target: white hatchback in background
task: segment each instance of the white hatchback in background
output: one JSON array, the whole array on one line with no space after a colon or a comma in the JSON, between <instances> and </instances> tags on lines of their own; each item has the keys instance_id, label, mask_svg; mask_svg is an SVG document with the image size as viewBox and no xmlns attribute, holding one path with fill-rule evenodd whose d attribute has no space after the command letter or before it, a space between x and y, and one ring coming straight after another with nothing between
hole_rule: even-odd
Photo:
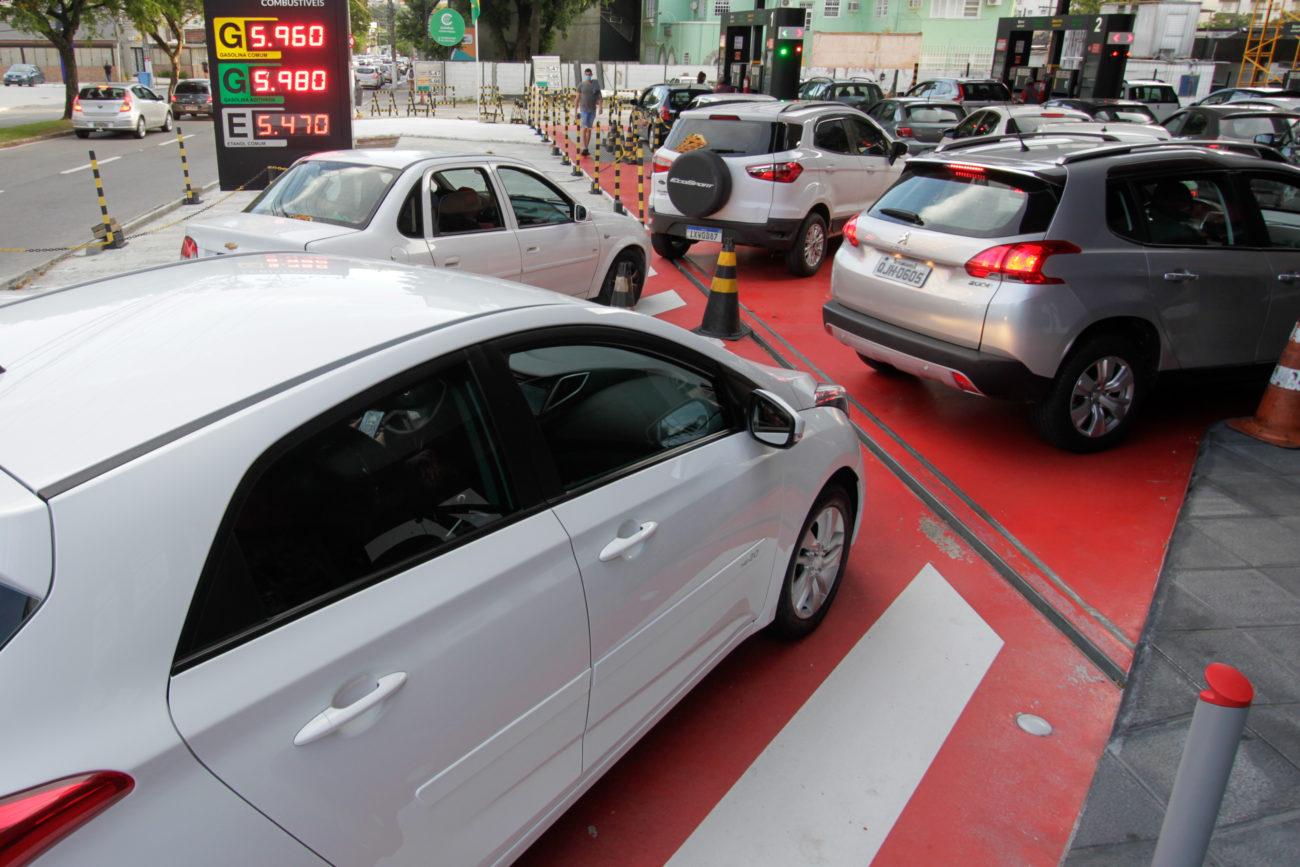
<instances>
[{"instance_id":1,"label":"white hatchback in background","mask_svg":"<svg viewBox=\"0 0 1300 867\"><path fill-rule=\"evenodd\" d=\"M898 178L908 145L894 138L863 113L837 102L800 101L733 104L682 112L663 147L655 153L649 211L652 243L656 252L669 259L681 257L695 240L722 241L724 236L738 244L785 251L787 270L800 277L816 273L827 257L830 238L839 234L847 221L870 204Z\"/></svg>"},{"instance_id":2,"label":"white hatchback in background","mask_svg":"<svg viewBox=\"0 0 1300 867\"><path fill-rule=\"evenodd\" d=\"M984 107L973 111L951 130L945 131L940 140L940 148L947 143L980 136L1038 132L1044 125L1050 124L1058 128L1065 125L1090 122L1094 119L1085 112L1069 108L1034 105L1001 105Z\"/></svg>"},{"instance_id":3,"label":"white hatchback in background","mask_svg":"<svg viewBox=\"0 0 1300 867\"><path fill-rule=\"evenodd\" d=\"M0 863L54 865L472 865L509 863L735 647L763 628L793 639L815 630L835 599L864 497L861 448L839 387L819 387L804 373L760 367L667 322L485 277L363 259L281 252L179 263L19 300L0 309L0 678L10 699L0 720Z\"/></svg>"},{"instance_id":4,"label":"white hatchback in background","mask_svg":"<svg viewBox=\"0 0 1300 867\"><path fill-rule=\"evenodd\" d=\"M1154 79L1150 80L1136 80L1124 82L1121 97L1146 103L1161 124L1181 108L1181 103L1176 91L1168 82Z\"/></svg>"},{"instance_id":5,"label":"white hatchback in background","mask_svg":"<svg viewBox=\"0 0 1300 867\"><path fill-rule=\"evenodd\" d=\"M591 210L573 200L530 163L509 157L481 154L380 149L322 152L300 160L278 178L240 214L190 224L181 252L182 258L201 258L234 252L297 251L361 256L457 269L521 282L608 304L621 266L628 265L631 301L639 299L647 272L649 245L643 225L631 215Z\"/></svg>"},{"instance_id":6,"label":"white hatchback in background","mask_svg":"<svg viewBox=\"0 0 1300 867\"><path fill-rule=\"evenodd\" d=\"M166 99L144 85L123 83L83 85L73 103L72 125L77 138L87 138L93 131L125 132L133 134L137 138L144 138L148 130L155 128L165 132L171 130L173 119L172 111Z\"/></svg>"}]
</instances>

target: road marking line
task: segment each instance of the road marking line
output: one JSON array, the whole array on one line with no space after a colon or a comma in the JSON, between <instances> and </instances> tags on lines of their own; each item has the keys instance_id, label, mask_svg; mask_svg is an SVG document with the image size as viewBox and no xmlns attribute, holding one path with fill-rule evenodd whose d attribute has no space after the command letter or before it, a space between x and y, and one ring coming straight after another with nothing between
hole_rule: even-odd
<instances>
[{"instance_id":1,"label":"road marking line","mask_svg":"<svg viewBox=\"0 0 1300 867\"><path fill-rule=\"evenodd\" d=\"M636 312L651 316L657 316L679 307L686 306L686 302L673 290L668 290L648 296L643 296L637 303Z\"/></svg>"},{"instance_id":2,"label":"road marking line","mask_svg":"<svg viewBox=\"0 0 1300 867\"><path fill-rule=\"evenodd\" d=\"M157 146L160 147L169 146L178 142L175 140L167 140L167 141L158 142ZM180 140L188 139L193 137L193 134L182 136Z\"/></svg>"},{"instance_id":3,"label":"road marking line","mask_svg":"<svg viewBox=\"0 0 1300 867\"><path fill-rule=\"evenodd\" d=\"M80 171L87 170L92 168L91 164L89 163L70 169L61 171L60 174L66 175ZM120 156L115 156L97 160L98 165L102 166L110 162L120 159Z\"/></svg>"},{"instance_id":4,"label":"road marking line","mask_svg":"<svg viewBox=\"0 0 1300 867\"><path fill-rule=\"evenodd\" d=\"M931 564L927 564L676 852L668 865L729 864L867 864L874 858L1004 643Z\"/></svg>"}]
</instances>

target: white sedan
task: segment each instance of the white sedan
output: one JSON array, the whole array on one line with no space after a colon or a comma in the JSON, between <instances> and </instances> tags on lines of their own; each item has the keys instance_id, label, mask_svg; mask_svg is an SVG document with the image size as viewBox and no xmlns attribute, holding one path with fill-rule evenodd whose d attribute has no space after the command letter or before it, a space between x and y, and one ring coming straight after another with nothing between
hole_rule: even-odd
<instances>
[{"instance_id":1,"label":"white sedan","mask_svg":"<svg viewBox=\"0 0 1300 867\"><path fill-rule=\"evenodd\" d=\"M0 810L4 863L70 864L309 865L508 864L734 647L764 627L794 638L816 629L837 594L863 501L863 461L841 390L796 372L759 367L666 322L488 278L364 259L283 253L228 256L155 268L17 301L0 310L0 680L10 698L1 717Z\"/></svg>"},{"instance_id":2,"label":"white sedan","mask_svg":"<svg viewBox=\"0 0 1300 867\"><path fill-rule=\"evenodd\" d=\"M451 268L517 281L609 304L620 268L626 263L632 302L638 300L646 278L650 247L643 224L630 215L591 210L575 201L529 162L503 156L378 149L323 152L300 160L274 181L242 214L191 223L182 246L181 258L198 258L235 252L298 251L363 256Z\"/></svg>"}]
</instances>

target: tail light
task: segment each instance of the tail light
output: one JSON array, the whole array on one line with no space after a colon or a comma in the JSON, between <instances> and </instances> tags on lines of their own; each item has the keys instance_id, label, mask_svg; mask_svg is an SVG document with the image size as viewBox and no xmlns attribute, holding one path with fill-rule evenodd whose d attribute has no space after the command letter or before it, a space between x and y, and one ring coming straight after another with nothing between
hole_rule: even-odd
<instances>
[{"instance_id":1,"label":"tail light","mask_svg":"<svg viewBox=\"0 0 1300 867\"><path fill-rule=\"evenodd\" d=\"M910 127L896 127L896 135L900 137L907 137L909 138L914 137L913 129Z\"/></svg>"},{"instance_id":2,"label":"tail light","mask_svg":"<svg viewBox=\"0 0 1300 867\"><path fill-rule=\"evenodd\" d=\"M747 174L757 179L782 183L790 183L794 181L801 175L803 168L799 162L786 162L784 163L773 163L750 166L746 167Z\"/></svg>"},{"instance_id":3,"label":"tail light","mask_svg":"<svg viewBox=\"0 0 1300 867\"><path fill-rule=\"evenodd\" d=\"M198 257L198 250L197 245L192 237L186 235L183 241L180 253L181 259L192 259Z\"/></svg>"},{"instance_id":4,"label":"tail light","mask_svg":"<svg viewBox=\"0 0 1300 867\"><path fill-rule=\"evenodd\" d=\"M132 110L132 101L130 93L126 92L119 110L121 112L128 112Z\"/></svg>"},{"instance_id":5,"label":"tail light","mask_svg":"<svg viewBox=\"0 0 1300 867\"><path fill-rule=\"evenodd\" d=\"M966 262L965 269L969 275L979 278L998 275L1026 283L1037 284L1062 283L1061 279L1045 276L1042 272L1043 263L1051 256L1057 254L1082 252L1078 246L1064 241L1046 241L1040 242L1000 245L984 250Z\"/></svg>"},{"instance_id":6,"label":"tail light","mask_svg":"<svg viewBox=\"0 0 1300 867\"><path fill-rule=\"evenodd\" d=\"M211 104L213 103L213 99L211 95L212 94L208 94L205 99L206 104Z\"/></svg>"},{"instance_id":7,"label":"tail light","mask_svg":"<svg viewBox=\"0 0 1300 867\"><path fill-rule=\"evenodd\" d=\"M652 174L666 172L670 170L672 163L664 158L656 156L653 160L652 165Z\"/></svg>"},{"instance_id":8,"label":"tail light","mask_svg":"<svg viewBox=\"0 0 1300 867\"><path fill-rule=\"evenodd\" d=\"M843 229L843 237L852 247L858 247L859 245L857 234L857 221L858 217L855 215L846 223Z\"/></svg>"},{"instance_id":9,"label":"tail light","mask_svg":"<svg viewBox=\"0 0 1300 867\"><path fill-rule=\"evenodd\" d=\"M129 775L113 771L100 771L60 779L0 799L0 864L10 867L25 865L130 792L135 784Z\"/></svg>"},{"instance_id":10,"label":"tail light","mask_svg":"<svg viewBox=\"0 0 1300 867\"><path fill-rule=\"evenodd\" d=\"M178 97L174 94L172 94L170 98L170 102L174 103L178 102Z\"/></svg>"},{"instance_id":11,"label":"tail light","mask_svg":"<svg viewBox=\"0 0 1300 867\"><path fill-rule=\"evenodd\" d=\"M669 108L666 106L661 109L661 119L665 122L671 122L671 116Z\"/></svg>"},{"instance_id":12,"label":"tail light","mask_svg":"<svg viewBox=\"0 0 1300 867\"><path fill-rule=\"evenodd\" d=\"M80 101L79 96L74 98L73 106L72 111L77 112L83 111Z\"/></svg>"}]
</instances>

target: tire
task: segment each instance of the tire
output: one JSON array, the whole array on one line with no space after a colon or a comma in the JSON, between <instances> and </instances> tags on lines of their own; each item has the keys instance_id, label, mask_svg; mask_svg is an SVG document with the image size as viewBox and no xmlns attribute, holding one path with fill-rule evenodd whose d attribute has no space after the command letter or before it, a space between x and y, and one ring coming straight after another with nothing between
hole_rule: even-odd
<instances>
[{"instance_id":1,"label":"tire","mask_svg":"<svg viewBox=\"0 0 1300 867\"><path fill-rule=\"evenodd\" d=\"M896 367L890 363L871 358L860 353L857 355L864 363L875 371L883 375L901 376L906 375Z\"/></svg>"},{"instance_id":2,"label":"tire","mask_svg":"<svg viewBox=\"0 0 1300 867\"><path fill-rule=\"evenodd\" d=\"M134 132L134 137L138 139L146 138L147 132L145 121L142 115L138 120Z\"/></svg>"},{"instance_id":3,"label":"tire","mask_svg":"<svg viewBox=\"0 0 1300 867\"><path fill-rule=\"evenodd\" d=\"M78 129L73 131L77 137L81 139L87 139L90 135L90 130Z\"/></svg>"},{"instance_id":4,"label":"tire","mask_svg":"<svg viewBox=\"0 0 1300 867\"><path fill-rule=\"evenodd\" d=\"M810 213L799 228L794 245L786 252L785 259L786 266L790 273L796 276L807 277L816 274L826 259L828 240L825 220L817 213Z\"/></svg>"},{"instance_id":5,"label":"tire","mask_svg":"<svg viewBox=\"0 0 1300 867\"><path fill-rule=\"evenodd\" d=\"M605 277L596 300L599 304L610 305L613 299L615 282L621 263L628 262L632 264L632 272L629 282L629 292L633 306L638 302L645 283L645 269L642 263L642 257L631 249L627 249L622 251L617 255Z\"/></svg>"},{"instance_id":6,"label":"tire","mask_svg":"<svg viewBox=\"0 0 1300 867\"><path fill-rule=\"evenodd\" d=\"M721 156L710 150L700 148L683 153L675 159L667 174L666 182L669 199L677 210L687 217L706 217L721 209L729 200L731 189L731 176L729 168Z\"/></svg>"},{"instance_id":7,"label":"tire","mask_svg":"<svg viewBox=\"0 0 1300 867\"><path fill-rule=\"evenodd\" d=\"M849 495L839 485L831 484L819 495L799 532L783 582L771 631L779 637L790 639L801 638L815 630L824 618L838 590L847 562L847 544L854 517Z\"/></svg>"},{"instance_id":8,"label":"tire","mask_svg":"<svg viewBox=\"0 0 1300 867\"><path fill-rule=\"evenodd\" d=\"M1046 398L1031 407L1031 421L1037 433L1050 444L1067 451L1083 454L1100 452L1116 445L1128 432L1150 385L1151 373L1145 358L1131 340L1115 335L1100 334L1084 340L1066 359L1052 383Z\"/></svg>"},{"instance_id":9,"label":"tire","mask_svg":"<svg viewBox=\"0 0 1300 867\"><path fill-rule=\"evenodd\" d=\"M686 239L661 233L655 233L650 236L653 250L664 258L671 260L683 257L693 242Z\"/></svg>"},{"instance_id":10,"label":"tire","mask_svg":"<svg viewBox=\"0 0 1300 867\"><path fill-rule=\"evenodd\" d=\"M168 111L165 116L164 122L160 128L162 132L170 132L173 127L173 117L170 111Z\"/></svg>"}]
</instances>

